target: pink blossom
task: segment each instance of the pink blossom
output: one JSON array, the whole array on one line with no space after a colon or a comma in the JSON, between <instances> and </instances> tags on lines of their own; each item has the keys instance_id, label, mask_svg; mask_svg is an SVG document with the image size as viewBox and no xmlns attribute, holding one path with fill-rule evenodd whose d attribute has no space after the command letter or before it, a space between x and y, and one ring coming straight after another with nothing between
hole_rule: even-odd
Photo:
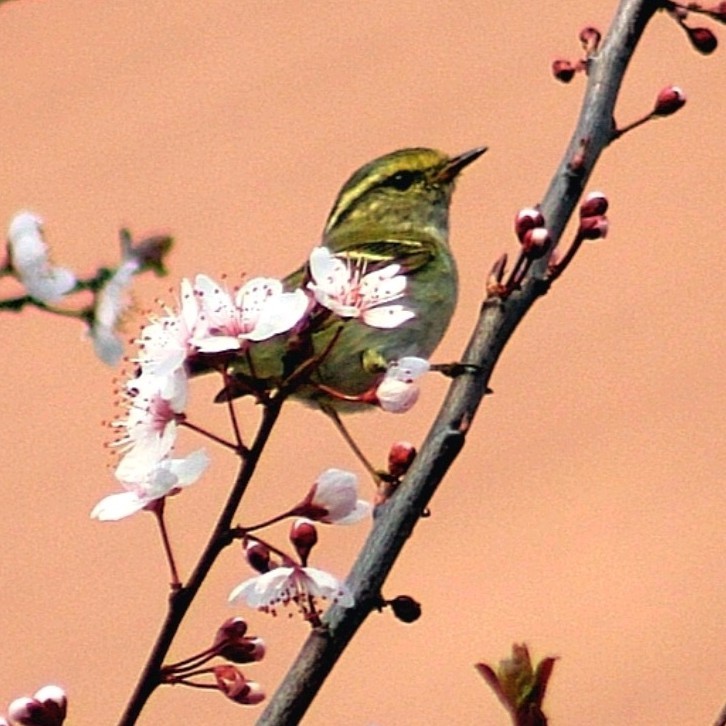
<instances>
[{"instance_id":1,"label":"pink blossom","mask_svg":"<svg viewBox=\"0 0 726 726\"><path fill-rule=\"evenodd\" d=\"M343 318L359 318L369 326L386 329L397 327L416 315L401 305L386 304L403 297L407 282L405 275L398 274L401 269L401 265L393 264L366 274L366 262L352 261L341 256L334 256L326 247L316 247L310 255L310 271L312 279L308 285L318 303Z\"/></svg>"},{"instance_id":2,"label":"pink blossom","mask_svg":"<svg viewBox=\"0 0 726 726\"><path fill-rule=\"evenodd\" d=\"M282 282L273 278L256 277L248 281L233 296L206 275L198 275L195 281L195 291L198 297L205 329L203 334L195 336L194 342L200 351L209 353L240 349L247 340L254 343L288 331L300 321L307 311L310 302L304 291L284 292Z\"/></svg>"}]
</instances>

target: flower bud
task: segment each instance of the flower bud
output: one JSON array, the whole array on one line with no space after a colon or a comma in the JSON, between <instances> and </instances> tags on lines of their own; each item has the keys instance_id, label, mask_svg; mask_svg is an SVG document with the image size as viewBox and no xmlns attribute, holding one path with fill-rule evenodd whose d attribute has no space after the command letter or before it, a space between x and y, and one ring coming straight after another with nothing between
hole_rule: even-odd
<instances>
[{"instance_id":1,"label":"flower bud","mask_svg":"<svg viewBox=\"0 0 726 726\"><path fill-rule=\"evenodd\" d=\"M692 46L699 52L704 55L708 55L715 51L718 45L718 40L714 33L707 27L701 27L689 28L685 28Z\"/></svg>"},{"instance_id":2,"label":"flower bud","mask_svg":"<svg viewBox=\"0 0 726 726\"><path fill-rule=\"evenodd\" d=\"M680 87L676 86L670 86L661 90L656 98L656 104L652 114L660 116L667 116L672 114L679 110L686 102L686 98L684 93Z\"/></svg>"},{"instance_id":3,"label":"flower bud","mask_svg":"<svg viewBox=\"0 0 726 726\"><path fill-rule=\"evenodd\" d=\"M244 637L247 630L247 624L241 617L229 617L219 628L215 636L214 644L216 645L225 641L233 641Z\"/></svg>"},{"instance_id":4,"label":"flower bud","mask_svg":"<svg viewBox=\"0 0 726 726\"><path fill-rule=\"evenodd\" d=\"M299 518L292 525L289 538L291 542L296 549L303 565L306 565L309 554L312 549L318 541L317 530L315 526L310 520L303 518Z\"/></svg>"},{"instance_id":5,"label":"flower bud","mask_svg":"<svg viewBox=\"0 0 726 726\"><path fill-rule=\"evenodd\" d=\"M604 215L607 211L609 203L605 195L601 192L596 191L588 194L580 206L579 213L581 218Z\"/></svg>"},{"instance_id":6,"label":"flower bud","mask_svg":"<svg viewBox=\"0 0 726 726\"><path fill-rule=\"evenodd\" d=\"M218 689L223 693L231 700L244 705L254 705L262 701L266 697L260 686L257 682L247 680L245 677L236 667L228 665L223 665L214 667L214 674L217 684Z\"/></svg>"},{"instance_id":7,"label":"flower bud","mask_svg":"<svg viewBox=\"0 0 726 726\"><path fill-rule=\"evenodd\" d=\"M42 704L45 709L48 723L57 724L62 724L65 719L67 711L67 697L65 691L60 687L56 685L46 685L39 689L34 695L34 699Z\"/></svg>"},{"instance_id":8,"label":"flower bud","mask_svg":"<svg viewBox=\"0 0 726 726\"><path fill-rule=\"evenodd\" d=\"M579 235L584 239L589 240L593 240L606 237L608 229L608 219L604 216L591 216L580 219Z\"/></svg>"},{"instance_id":9,"label":"flower bud","mask_svg":"<svg viewBox=\"0 0 726 726\"><path fill-rule=\"evenodd\" d=\"M261 686L258 682L247 680L246 684L247 688L247 692L243 700L238 700L238 702L247 705L255 705L261 702L265 699L266 695Z\"/></svg>"},{"instance_id":10,"label":"flower bud","mask_svg":"<svg viewBox=\"0 0 726 726\"><path fill-rule=\"evenodd\" d=\"M328 468L320 474L303 502L294 509L292 513L312 520L330 524L351 524L358 521L368 515L371 507L364 501L358 499L358 483L356 475L349 471L333 468Z\"/></svg>"},{"instance_id":11,"label":"flower bud","mask_svg":"<svg viewBox=\"0 0 726 726\"><path fill-rule=\"evenodd\" d=\"M43 709L42 705L33 699L28 697L23 697L15 699L11 702L8 708L8 714L11 719L25 726L32 726L38 723L35 719L43 715Z\"/></svg>"},{"instance_id":12,"label":"flower bud","mask_svg":"<svg viewBox=\"0 0 726 726\"><path fill-rule=\"evenodd\" d=\"M602 36L599 30L591 26L587 26L580 31L579 38L583 48L588 55L597 50Z\"/></svg>"},{"instance_id":13,"label":"flower bud","mask_svg":"<svg viewBox=\"0 0 726 726\"><path fill-rule=\"evenodd\" d=\"M401 595L386 603L391 606L393 612L396 618L406 623L412 623L419 619L422 611L421 604L411 597L406 595Z\"/></svg>"},{"instance_id":14,"label":"flower bud","mask_svg":"<svg viewBox=\"0 0 726 726\"><path fill-rule=\"evenodd\" d=\"M394 478L398 479L405 475L413 462L417 453L416 449L411 443L404 441L394 442L389 451L388 458L388 471Z\"/></svg>"},{"instance_id":15,"label":"flower bud","mask_svg":"<svg viewBox=\"0 0 726 726\"><path fill-rule=\"evenodd\" d=\"M256 636L243 638L237 643L231 643L221 648L220 655L229 660L236 663L248 663L261 661L264 657L266 653L266 645L262 638Z\"/></svg>"},{"instance_id":16,"label":"flower bud","mask_svg":"<svg viewBox=\"0 0 726 726\"><path fill-rule=\"evenodd\" d=\"M385 378L376 389L376 395L378 403L384 411L392 413L405 413L413 407L419 398L420 392L420 388L417 384L393 379Z\"/></svg>"},{"instance_id":17,"label":"flower bud","mask_svg":"<svg viewBox=\"0 0 726 726\"><path fill-rule=\"evenodd\" d=\"M265 545L255 540L248 540L244 545L245 556L250 566L258 572L263 574L269 571L271 567L270 562L270 551Z\"/></svg>"},{"instance_id":18,"label":"flower bud","mask_svg":"<svg viewBox=\"0 0 726 726\"><path fill-rule=\"evenodd\" d=\"M543 216L539 209L532 207L520 209L515 216L515 231L520 241L521 241L525 233L529 230L536 227L542 227L546 224Z\"/></svg>"},{"instance_id":19,"label":"flower bud","mask_svg":"<svg viewBox=\"0 0 726 726\"><path fill-rule=\"evenodd\" d=\"M255 662L263 659L266 649L263 639L255 636L243 636L247 626L241 618L229 618L220 628L217 633L214 644L218 649L218 654L230 661L239 664Z\"/></svg>"},{"instance_id":20,"label":"flower bud","mask_svg":"<svg viewBox=\"0 0 726 726\"><path fill-rule=\"evenodd\" d=\"M564 83L569 83L574 76L576 69L570 61L562 59L559 59L552 62L552 73L556 79Z\"/></svg>"},{"instance_id":21,"label":"flower bud","mask_svg":"<svg viewBox=\"0 0 726 726\"><path fill-rule=\"evenodd\" d=\"M552 241L548 231L545 227L537 227L527 231L524 235L522 241L522 248L525 255L531 259L539 259L545 254L551 245Z\"/></svg>"}]
</instances>

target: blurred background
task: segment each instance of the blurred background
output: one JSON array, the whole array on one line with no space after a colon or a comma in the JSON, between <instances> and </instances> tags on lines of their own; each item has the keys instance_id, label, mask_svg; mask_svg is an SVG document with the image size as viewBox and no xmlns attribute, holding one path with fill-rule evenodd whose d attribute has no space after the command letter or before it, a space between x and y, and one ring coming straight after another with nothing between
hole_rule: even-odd
<instances>
[{"instance_id":1,"label":"blurred background","mask_svg":"<svg viewBox=\"0 0 726 726\"><path fill-rule=\"evenodd\" d=\"M605 153L590 184L610 197L610 236L583 249L568 272L527 317L506 349L466 445L389 579L384 595L408 594L423 602L423 618L409 627L386 614L370 617L309 710L306 724L508 724L508 717L472 666L507 656L513 642L527 642L533 657L559 656L545 704L553 724L703 724L712 722L726 699L726 546L724 470L723 192L726 65L723 51L700 57L671 18L655 17L631 65L616 112L621 125L648 111L661 87L677 82L689 97L683 111L630 133ZM300 264L316 241L339 186L362 163L401 146L428 145L454 154L485 143L491 151L461 176L452 210L452 242L460 264L462 294L456 318L435 359L457 360L476 318L487 272L497 255L517 252L511 222L517 209L540 200L573 129L586 79L563 86L550 77L553 58L579 58L578 31L588 23L605 30L615 10L615 0L548 3L296 2L73 0L53 4L28 0L0 6L2 80L0 224L25 207L43 216L55 260L83 274L117 261L117 228L125 224L137 235L167 230L177 238L168 278L138 277L134 289L137 311L125 327L130 340L159 299L173 302L182 276L283 275ZM4 370L0 383L0 509L3 527L0 706L51 681L68 689L71 724L112 724L118 720L165 613L168 576L153 518L142 514L116 524L91 521L89 511L114 485L107 424L116 415L114 381L120 374L97 361L79 324L32 311L0 317ZM323 468L358 466L325 417L292 403L275 431L239 520L249 524L296 502ZM303 621L232 609L225 601L231 588L251 574L235 547L223 556L192 610L170 655L175 661L205 647L224 618L239 613L268 643L268 656L244 672L272 692L307 633ZM207 443L214 462L206 477L166 507L181 573L189 573L235 474L235 458ZM252 723L261 711L181 687L156 691L139 723L158 726ZM393 440L421 441L446 390L446 381L429 376L419 406L403 417L374 413L350 418L350 428L373 460L382 463ZM366 525L323 529L314 563L343 577L367 533ZM190 414L194 422L227 432L225 412L209 403L218 382L200 379L193 386ZM248 404L239 407L245 433L252 431L258 413ZM201 443L186 431L179 446L187 452ZM287 524L275 532L284 544Z\"/></svg>"}]
</instances>

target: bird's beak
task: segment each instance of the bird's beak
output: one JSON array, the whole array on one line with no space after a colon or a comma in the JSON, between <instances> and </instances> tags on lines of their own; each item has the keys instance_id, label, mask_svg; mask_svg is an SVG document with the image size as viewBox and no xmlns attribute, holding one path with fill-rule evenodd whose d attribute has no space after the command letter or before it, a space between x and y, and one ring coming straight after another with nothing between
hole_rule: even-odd
<instances>
[{"instance_id":1,"label":"bird's beak","mask_svg":"<svg viewBox=\"0 0 726 726\"><path fill-rule=\"evenodd\" d=\"M477 159L487 151L487 147L484 146L475 148L452 158L446 163L437 176L437 181L446 183L451 181L467 166Z\"/></svg>"}]
</instances>

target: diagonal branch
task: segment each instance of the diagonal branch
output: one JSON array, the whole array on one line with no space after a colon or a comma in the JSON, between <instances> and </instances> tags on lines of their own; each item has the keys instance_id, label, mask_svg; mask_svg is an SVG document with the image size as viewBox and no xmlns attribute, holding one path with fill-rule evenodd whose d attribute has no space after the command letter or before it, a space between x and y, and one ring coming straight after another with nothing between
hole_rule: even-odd
<instances>
[{"instance_id":1,"label":"diagonal branch","mask_svg":"<svg viewBox=\"0 0 726 726\"><path fill-rule=\"evenodd\" d=\"M379 507L371 532L347 580L356 600L355 606L347 609L333 605L323 619L325 626L312 632L258 722L266 726L298 723L346 646L378 601L382 585L418 520L449 467L463 446L467 432L486 391L488 382L501 352L517 326L534 302L548 290L548 284L544 279L547 263L546 257L534 264L522 287L503 300L491 297L483 304L477 324L461 361L481 367L477 374L467 373L454 380L441 409L407 477L391 499ZM557 241L574 209L598 157L613 137L613 110L626 68L647 23L661 4L656 0L622 0L599 53L592 56L587 87L579 120L568 147L542 202L542 211L552 238Z\"/></svg>"}]
</instances>

